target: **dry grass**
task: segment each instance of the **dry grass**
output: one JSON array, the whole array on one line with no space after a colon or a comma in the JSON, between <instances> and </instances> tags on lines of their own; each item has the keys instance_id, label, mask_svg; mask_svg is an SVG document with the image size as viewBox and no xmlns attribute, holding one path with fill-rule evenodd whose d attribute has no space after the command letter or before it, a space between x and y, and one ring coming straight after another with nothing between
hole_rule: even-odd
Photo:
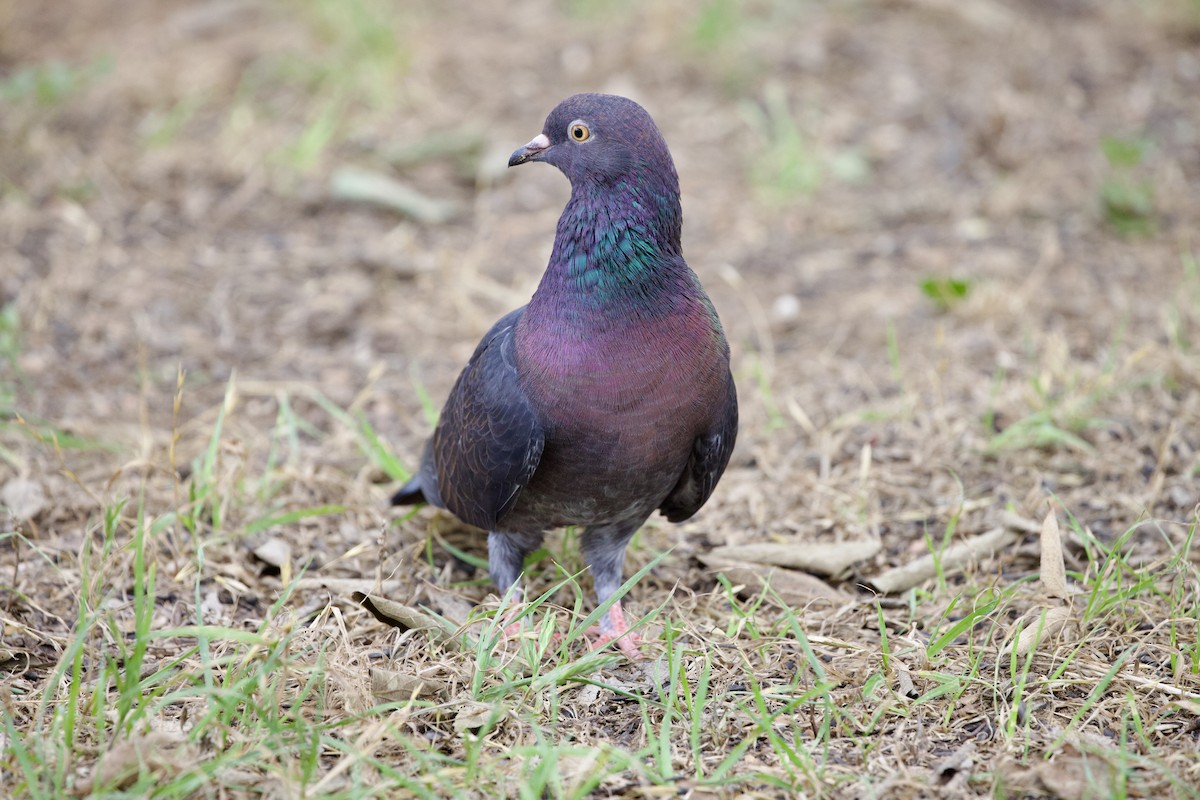
<instances>
[{"instance_id":1,"label":"dry grass","mask_svg":"<svg viewBox=\"0 0 1200 800\"><path fill-rule=\"evenodd\" d=\"M366 0L7 4L0 34L0 406L1 788L9 796L943 797L1197 797L1200 778L1200 552L1195 543L1200 497L1200 77L1194 4L870 2L865 3L542 1L516 12L451 3L423 9ZM587 88L633 94L652 111L670 142L684 183L685 249L727 322L744 412L738 450L713 502L681 527L652 521L634 542L628 598L651 638L645 664L585 650L580 635L595 614L570 530L528 567L535 604L521 642L499 640L477 535L428 510L398 516L384 505L478 335L535 287L567 185L553 170L496 171L561 96ZM348 165L388 175L460 210L448 223L424 223L328 197L329 177Z\"/></svg>"}]
</instances>

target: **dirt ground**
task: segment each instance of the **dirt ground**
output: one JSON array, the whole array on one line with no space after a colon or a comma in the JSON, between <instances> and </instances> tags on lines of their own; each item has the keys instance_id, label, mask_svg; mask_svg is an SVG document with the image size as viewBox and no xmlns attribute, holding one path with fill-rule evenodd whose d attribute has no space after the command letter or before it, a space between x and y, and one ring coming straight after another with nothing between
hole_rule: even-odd
<instances>
[{"instance_id":1,"label":"dirt ground","mask_svg":"<svg viewBox=\"0 0 1200 800\"><path fill-rule=\"evenodd\" d=\"M1091 542L1118 549L1131 576L1185 554L1175 649L1192 667L1173 671L1147 655L1138 669L1159 689L1117 678L1111 697L1071 719L1085 693L1042 694L1021 736L993 736L997 707L986 691L962 695L957 708L862 718L882 742L832 738L821 756L829 773L792 791L820 796L991 796L1088 796L1046 765L1069 762L1057 735L1066 727L1101 750L1127 697L1158 709L1124 790L1131 796L1188 796L1200 782L1200 642L1193 531L1200 494L1200 9L1192 2L861 0L850 2L544 0L516 5L244 0L6 3L0 11L0 480L9 516L0 516L0 603L6 715L25 731L86 602L118 604L133 593L128 556L117 548L97 589L78 553L102 538L105 516L166 518L195 500L203 471L213 514L199 532L164 522L158 543L157 627L204 619L254 626L302 564L320 579L383 580L394 599L446 609L484 601L490 588L447 554L434 533L482 555L483 542L427 511L397 523L385 500L396 483L362 443L370 429L404 467L414 463L437 406L483 331L535 289L568 188L561 174L539 165L505 171L505 155L534 135L557 100L584 89L632 95L652 113L672 149L683 184L684 253L711 293L730 338L743 415L735 458L710 504L688 524L651 523L631 549L627 575L671 549L628 596L635 614L658 609L696 639L730 626L729 599L708 556L720 546L879 543L879 547L789 602L848 699L879 666L882 624L900 642L922 642L952 593L1015 585L1039 573L1038 526L1057 510L1071 579L1090 586ZM371 617L345 593L311 581L288 596L298 616L336 606L340 692L367 706L366 667L391 658L466 686L469 670ZM877 578L926 554L946 536L965 541L999 528L1016 534L998 553L911 591L875 592ZM416 219L375 203L335 197L330 187L351 168L390 178L454 208L449 220ZM637 750L649 736L637 706L591 697L565 737ZM1105 666L1161 620L1155 605L1132 603L1072 641ZM733 692L748 667L766 684L786 682L793 645L726 665L713 688ZM683 796L779 796L786 790L751 777L730 789L671 784ZM654 796L655 780L624 771L594 790L604 796ZM944 761L971 741L980 778L945 787ZM410 727L453 758L463 747L447 725ZM744 773L784 774L773 750L753 747ZM1000 641L1037 597L1021 597L990 633ZM490 735L495 748L523 739L516 721ZM785 609L768 599L755 618L769 628ZM577 570L578 554L554 539L550 552ZM544 591L556 575L549 558L530 586ZM731 578L757 597L752 568ZM205 561L197 564L195 538L208 536ZM266 542L286 555L253 555Z\"/></svg>"}]
</instances>

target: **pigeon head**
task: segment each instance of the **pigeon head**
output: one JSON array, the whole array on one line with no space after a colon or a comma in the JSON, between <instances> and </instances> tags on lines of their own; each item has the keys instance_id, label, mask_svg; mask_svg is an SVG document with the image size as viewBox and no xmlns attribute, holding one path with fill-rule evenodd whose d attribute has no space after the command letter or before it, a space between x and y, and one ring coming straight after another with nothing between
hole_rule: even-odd
<instances>
[{"instance_id":1,"label":"pigeon head","mask_svg":"<svg viewBox=\"0 0 1200 800\"><path fill-rule=\"evenodd\" d=\"M561 102L547 117L542 133L511 155L509 167L537 160L559 167L575 186L585 183L610 185L636 172L645 171L658 175L677 192L678 181L672 159L661 134L648 113L637 103L624 97L601 94L577 94Z\"/></svg>"}]
</instances>

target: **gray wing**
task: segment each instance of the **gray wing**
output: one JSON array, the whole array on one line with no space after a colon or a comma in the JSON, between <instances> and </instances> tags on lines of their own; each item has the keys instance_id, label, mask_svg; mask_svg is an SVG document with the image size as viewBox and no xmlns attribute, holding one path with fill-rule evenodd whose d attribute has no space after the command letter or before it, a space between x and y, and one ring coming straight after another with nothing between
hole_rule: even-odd
<instances>
[{"instance_id":1,"label":"gray wing","mask_svg":"<svg viewBox=\"0 0 1200 800\"><path fill-rule=\"evenodd\" d=\"M694 441L691 455L676 485L660 506L662 512L670 522L681 522L693 516L709 498L728 463L734 447L738 425L738 411L736 390L731 374L727 378L727 390L723 409L715 416L716 422L712 430Z\"/></svg>"},{"instance_id":2,"label":"gray wing","mask_svg":"<svg viewBox=\"0 0 1200 800\"><path fill-rule=\"evenodd\" d=\"M525 308L520 308L505 316L486 334L456 382L443 409L429 449L431 471L436 477L436 490L443 505L463 521L486 530L495 530L537 468L545 442L544 430L519 381L515 361L514 329Z\"/></svg>"}]
</instances>

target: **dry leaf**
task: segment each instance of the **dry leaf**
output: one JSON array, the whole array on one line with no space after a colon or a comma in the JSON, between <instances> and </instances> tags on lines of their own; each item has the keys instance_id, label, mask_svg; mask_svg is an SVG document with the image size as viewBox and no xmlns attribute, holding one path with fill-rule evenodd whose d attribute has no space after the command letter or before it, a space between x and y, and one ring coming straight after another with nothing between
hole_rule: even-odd
<instances>
[{"instance_id":1,"label":"dry leaf","mask_svg":"<svg viewBox=\"0 0 1200 800\"><path fill-rule=\"evenodd\" d=\"M266 540L252 550L255 557L267 564L282 570L291 561L291 551L290 546L285 540L275 537Z\"/></svg>"},{"instance_id":2,"label":"dry leaf","mask_svg":"<svg viewBox=\"0 0 1200 800\"><path fill-rule=\"evenodd\" d=\"M973 765L976 748L975 740L968 740L953 753L945 758L934 767L935 782L944 787L965 788L970 776L970 770Z\"/></svg>"},{"instance_id":3,"label":"dry leaf","mask_svg":"<svg viewBox=\"0 0 1200 800\"><path fill-rule=\"evenodd\" d=\"M593 706L599 699L601 690L599 686L595 684L590 683L583 685L574 697L574 703L579 706L586 708Z\"/></svg>"},{"instance_id":4,"label":"dry leaf","mask_svg":"<svg viewBox=\"0 0 1200 800\"><path fill-rule=\"evenodd\" d=\"M317 577L307 577L296 580L297 589L325 589L335 594L342 595L350 595L357 594L376 596L401 591L404 587L400 580L388 580L380 582L364 579Z\"/></svg>"},{"instance_id":5,"label":"dry leaf","mask_svg":"<svg viewBox=\"0 0 1200 800\"><path fill-rule=\"evenodd\" d=\"M1186 697L1178 701L1175 702L1181 709L1198 717L1200 717L1200 698Z\"/></svg>"},{"instance_id":6,"label":"dry leaf","mask_svg":"<svg viewBox=\"0 0 1200 800\"><path fill-rule=\"evenodd\" d=\"M1001 651L1006 660L1014 651L1017 656L1029 655L1040 644L1056 637L1061 633L1071 618L1070 609L1064 606L1056 606L1034 612L1015 641Z\"/></svg>"},{"instance_id":7,"label":"dry leaf","mask_svg":"<svg viewBox=\"0 0 1200 800\"><path fill-rule=\"evenodd\" d=\"M427 678L419 678L414 676L378 668L370 668L371 692L378 698L386 702L401 702L416 699L435 697L444 700L448 694L448 686L443 682Z\"/></svg>"},{"instance_id":8,"label":"dry leaf","mask_svg":"<svg viewBox=\"0 0 1200 800\"><path fill-rule=\"evenodd\" d=\"M277 537L273 537L266 540L252 551L255 557L267 564L279 569L281 581L286 584L292 580L292 562L290 545L284 540Z\"/></svg>"},{"instance_id":9,"label":"dry leaf","mask_svg":"<svg viewBox=\"0 0 1200 800\"><path fill-rule=\"evenodd\" d=\"M761 543L720 547L713 549L709 555L713 558L793 568L827 576L839 575L852 565L872 557L881 549L881 541L864 539L837 543L816 543L799 541L785 544L773 543Z\"/></svg>"},{"instance_id":10,"label":"dry leaf","mask_svg":"<svg viewBox=\"0 0 1200 800\"><path fill-rule=\"evenodd\" d=\"M336 171L330 181L330 194L334 199L365 203L386 208L424 223L442 223L452 219L458 214L458 205L452 201L435 199L427 196L408 185L387 175L358 168L346 167Z\"/></svg>"},{"instance_id":11,"label":"dry leaf","mask_svg":"<svg viewBox=\"0 0 1200 800\"><path fill-rule=\"evenodd\" d=\"M920 696L915 687L911 674L907 666L894 662L897 681L897 693L910 699L916 699Z\"/></svg>"},{"instance_id":12,"label":"dry leaf","mask_svg":"<svg viewBox=\"0 0 1200 800\"><path fill-rule=\"evenodd\" d=\"M491 704L475 702L466 702L456 715L453 724L454 729L460 733L470 730L477 730L499 719L504 713L502 709Z\"/></svg>"},{"instance_id":13,"label":"dry leaf","mask_svg":"<svg viewBox=\"0 0 1200 800\"><path fill-rule=\"evenodd\" d=\"M705 554L699 556L699 560L715 572L723 573L734 585L744 585L743 595L757 595L767 584L789 608L803 606L819 598L825 598L837 603L849 601L850 595L830 586L819 578L805 572L783 568L764 569L762 565L731 561Z\"/></svg>"},{"instance_id":14,"label":"dry leaf","mask_svg":"<svg viewBox=\"0 0 1200 800\"><path fill-rule=\"evenodd\" d=\"M230 621L225 605L221 602L219 590L215 586L206 592L201 602L200 611L202 618L206 623L215 624L226 624Z\"/></svg>"},{"instance_id":15,"label":"dry leaf","mask_svg":"<svg viewBox=\"0 0 1200 800\"><path fill-rule=\"evenodd\" d=\"M1042 585L1048 595L1065 599L1069 597L1069 590L1067 586L1060 531L1056 516L1053 509L1046 517L1042 524L1040 533L1041 553L1040 567Z\"/></svg>"},{"instance_id":16,"label":"dry leaf","mask_svg":"<svg viewBox=\"0 0 1200 800\"><path fill-rule=\"evenodd\" d=\"M943 574L948 574L976 560L988 556L1012 542L1017 536L1006 528L995 528L983 534L955 543L942 552L940 559ZM905 565L888 570L869 581L879 592L894 593L906 590L921 583L937 574L937 562L931 553Z\"/></svg>"},{"instance_id":17,"label":"dry leaf","mask_svg":"<svg viewBox=\"0 0 1200 800\"><path fill-rule=\"evenodd\" d=\"M1111 766L1101 758L1092 757L1071 747L1065 747L1048 762L1041 764L1036 770L1039 781L1058 800L1083 800L1090 798L1107 796L1111 783Z\"/></svg>"},{"instance_id":18,"label":"dry leaf","mask_svg":"<svg viewBox=\"0 0 1200 800\"><path fill-rule=\"evenodd\" d=\"M152 732L142 736L135 736L117 743L103 755L90 779L82 781L74 791L79 796L86 796L101 788L123 789L134 783L143 772L152 772L161 776L177 775L196 760L186 739L179 735L160 732Z\"/></svg>"},{"instance_id":19,"label":"dry leaf","mask_svg":"<svg viewBox=\"0 0 1200 800\"><path fill-rule=\"evenodd\" d=\"M24 672L33 662L33 658L31 654L23 651L16 651L0 645L0 671L11 673Z\"/></svg>"},{"instance_id":20,"label":"dry leaf","mask_svg":"<svg viewBox=\"0 0 1200 800\"><path fill-rule=\"evenodd\" d=\"M436 618L412 607L381 597L355 592L351 598L371 613L380 622L405 630L422 630L431 641L440 642L446 640L454 632L444 627Z\"/></svg>"},{"instance_id":21,"label":"dry leaf","mask_svg":"<svg viewBox=\"0 0 1200 800\"><path fill-rule=\"evenodd\" d=\"M670 686L672 678L671 669L664 656L659 656L653 659L642 660L633 666L640 671L642 678L645 682L644 689L646 695L663 699L666 691Z\"/></svg>"},{"instance_id":22,"label":"dry leaf","mask_svg":"<svg viewBox=\"0 0 1200 800\"><path fill-rule=\"evenodd\" d=\"M596 796L593 791L587 791L597 776L608 774L611 770L606 763L609 757L600 748L588 748L579 755L565 754L558 757L556 767L557 777L565 789L561 796L574 797Z\"/></svg>"},{"instance_id":23,"label":"dry leaf","mask_svg":"<svg viewBox=\"0 0 1200 800\"><path fill-rule=\"evenodd\" d=\"M1036 521L1028 519L1008 510L1001 512L999 516L1001 522L1004 526L1023 533L1035 533L1039 532L1041 527Z\"/></svg>"}]
</instances>

